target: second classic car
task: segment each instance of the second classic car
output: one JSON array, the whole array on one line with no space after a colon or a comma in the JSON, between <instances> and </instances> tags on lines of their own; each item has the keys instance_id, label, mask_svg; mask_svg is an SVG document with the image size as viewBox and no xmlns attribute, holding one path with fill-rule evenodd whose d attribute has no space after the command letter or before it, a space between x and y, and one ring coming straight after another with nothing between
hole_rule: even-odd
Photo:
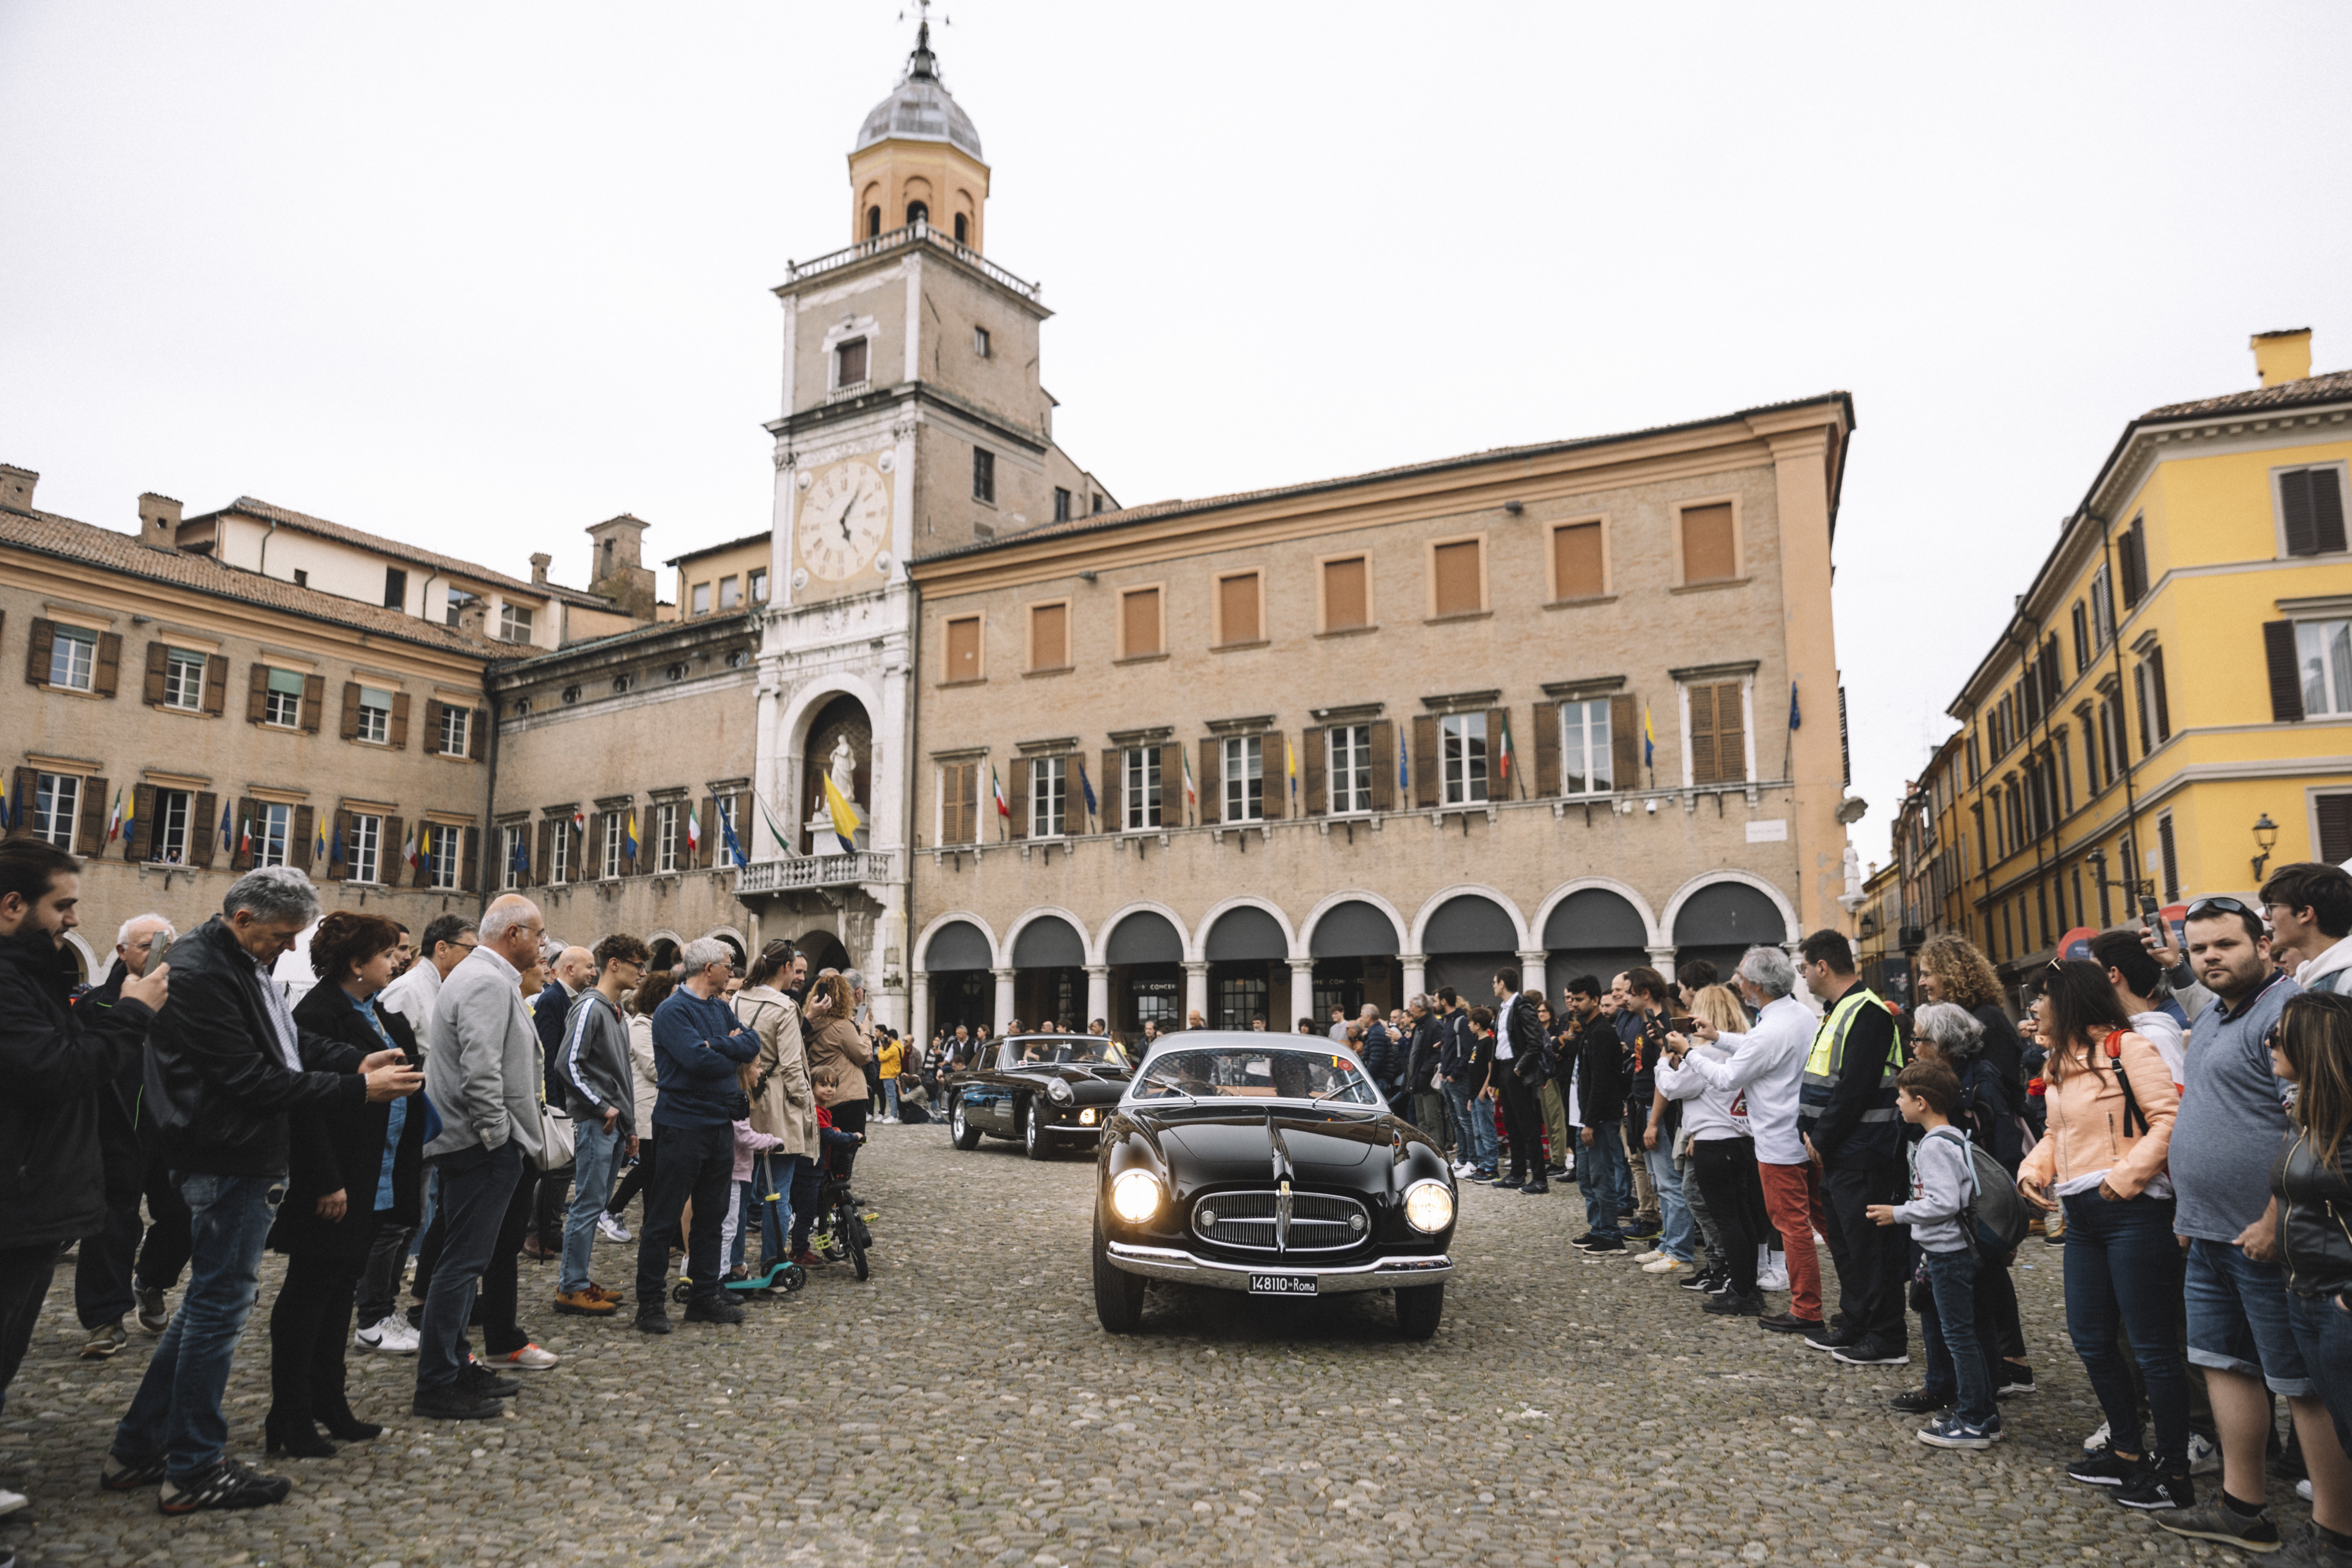
<instances>
[{"instance_id":1,"label":"second classic car","mask_svg":"<svg viewBox=\"0 0 2352 1568\"><path fill-rule=\"evenodd\" d=\"M954 1145L964 1152L976 1148L985 1134L1017 1140L1033 1159L1046 1159L1059 1148L1092 1145L1127 1085L1130 1064L1121 1045L1107 1037L1057 1033L1013 1035L989 1045L989 1056L950 1076L945 1092Z\"/></svg>"},{"instance_id":2,"label":"second classic car","mask_svg":"<svg viewBox=\"0 0 2352 1568\"><path fill-rule=\"evenodd\" d=\"M1137 1071L1100 1138L1093 1244L1093 1276L1098 1319L1110 1333L1129 1333L1140 1325L1147 1288L1155 1281L1289 1297L1391 1291L1400 1327L1412 1339L1430 1338L1441 1320L1457 1196L1444 1156L1416 1127L1391 1113L1352 1052L1310 1038L1194 1030L1158 1042Z\"/></svg>"}]
</instances>

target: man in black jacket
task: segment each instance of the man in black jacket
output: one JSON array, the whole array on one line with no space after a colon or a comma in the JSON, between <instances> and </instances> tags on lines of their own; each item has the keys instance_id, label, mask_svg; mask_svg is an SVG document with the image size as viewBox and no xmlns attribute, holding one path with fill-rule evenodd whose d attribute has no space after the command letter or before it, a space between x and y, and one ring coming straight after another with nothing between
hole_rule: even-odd
<instances>
[{"instance_id":1,"label":"man in black jacket","mask_svg":"<svg viewBox=\"0 0 2352 1568\"><path fill-rule=\"evenodd\" d=\"M1435 993L1445 1037L1437 1080L1456 1124L1456 1176L1488 1182L1495 1176L1497 1155L1490 1110L1484 1099L1491 1061L1489 1046L1469 1024L1467 1010L1450 986Z\"/></svg>"},{"instance_id":2,"label":"man in black jacket","mask_svg":"<svg viewBox=\"0 0 2352 1568\"><path fill-rule=\"evenodd\" d=\"M1630 1083L1628 1053L1612 1018L1602 1009L1601 981L1590 975L1572 978L1567 988L1576 1060L1576 1113L1581 1129L1579 1181L1586 1207L1587 1231L1572 1244L1588 1251L1617 1251L1624 1249L1619 1217L1629 1200L1631 1177L1626 1160L1622 1116Z\"/></svg>"},{"instance_id":3,"label":"man in black jacket","mask_svg":"<svg viewBox=\"0 0 2352 1568\"><path fill-rule=\"evenodd\" d=\"M1541 1086L1549 1078L1549 1043L1536 1012L1536 998L1520 992L1520 971L1507 967L1496 971L1491 982L1496 1001L1496 1079L1504 1107L1511 1150L1510 1176L1501 1184L1531 1195L1547 1194L1549 1190L1541 1141L1543 1124L1538 1096Z\"/></svg>"},{"instance_id":4,"label":"man in black jacket","mask_svg":"<svg viewBox=\"0 0 2352 1568\"><path fill-rule=\"evenodd\" d=\"M1413 1123L1442 1147L1451 1151L1454 1142L1442 1097L1434 1085L1444 1036L1442 1025L1432 1010L1428 998L1418 993L1408 1000L1407 1012L1410 1028L1406 1071Z\"/></svg>"},{"instance_id":5,"label":"man in black jacket","mask_svg":"<svg viewBox=\"0 0 2352 1568\"><path fill-rule=\"evenodd\" d=\"M255 1471L224 1453L227 1434L221 1406L236 1344L257 1294L259 1258L289 1176L289 1111L385 1102L415 1092L424 1082L396 1050L368 1054L299 1028L269 970L318 914L317 895L301 872L282 865L250 872L231 886L223 912L172 948L173 1001L149 1028L142 1113L155 1120L157 1146L191 1212L192 1255L187 1289L115 1434L100 1484L117 1492L160 1485L159 1505L166 1514L261 1506L284 1500L291 1482Z\"/></svg>"},{"instance_id":6,"label":"man in black jacket","mask_svg":"<svg viewBox=\"0 0 2352 1568\"><path fill-rule=\"evenodd\" d=\"M84 1359L110 1358L128 1343L122 1321L136 1306L142 1328L160 1335L167 1322L163 1298L185 1266L188 1253L188 1217L160 1160L154 1158L138 1112L143 1070L143 1034L139 1051L125 1052L119 1071L100 1100L101 1143L105 1159L107 1212L104 1228L79 1247L74 1289L77 1316L89 1336L80 1353ZM168 947L175 934L169 920L158 913L133 916L119 929L113 966L105 979L74 1000L75 1016L90 1021L105 1019L116 1004L123 981L143 972L158 942ZM142 1227L142 1197L153 1221Z\"/></svg>"},{"instance_id":7,"label":"man in black jacket","mask_svg":"<svg viewBox=\"0 0 2352 1568\"><path fill-rule=\"evenodd\" d=\"M95 1236L106 1221L106 1188L100 1104L128 1061L135 1061L141 1039L165 1000L170 982L165 969L124 983L106 1013L77 1016L68 1009L72 976L63 953L67 934L79 925L79 862L42 840L26 837L0 842L0 1408L26 1351L63 1244Z\"/></svg>"}]
</instances>

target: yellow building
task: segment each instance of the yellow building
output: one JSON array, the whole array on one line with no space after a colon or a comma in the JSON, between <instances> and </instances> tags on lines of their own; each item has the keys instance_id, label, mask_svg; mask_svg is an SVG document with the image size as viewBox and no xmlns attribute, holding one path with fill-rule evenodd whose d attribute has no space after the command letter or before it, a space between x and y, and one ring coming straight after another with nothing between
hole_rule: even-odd
<instances>
[{"instance_id":1,"label":"yellow building","mask_svg":"<svg viewBox=\"0 0 2352 1568\"><path fill-rule=\"evenodd\" d=\"M1948 710L1963 728L1938 758L1958 771L1958 787L1941 789L1935 854L1956 849L1967 884L1961 925L2011 975L2048 956L2070 929L2129 919L2142 894L2169 904L2206 893L2251 894L2268 867L2300 859L2352 860L2352 560L2345 528L2347 464L2352 462L2352 371L2311 376L2308 330L2254 338L2260 389L2154 409L2127 424L1993 646Z\"/></svg>"}]
</instances>

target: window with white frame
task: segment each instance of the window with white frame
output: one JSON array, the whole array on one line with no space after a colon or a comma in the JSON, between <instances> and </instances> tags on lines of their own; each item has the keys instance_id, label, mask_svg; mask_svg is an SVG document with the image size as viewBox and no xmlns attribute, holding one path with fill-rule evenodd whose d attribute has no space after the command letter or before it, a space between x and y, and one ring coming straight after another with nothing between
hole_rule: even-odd
<instances>
[{"instance_id":1,"label":"window with white frame","mask_svg":"<svg viewBox=\"0 0 2352 1568\"><path fill-rule=\"evenodd\" d=\"M678 801L657 802L653 810L655 861L654 870L657 873L672 873L680 870L684 852L684 806Z\"/></svg>"},{"instance_id":2,"label":"window with white frame","mask_svg":"<svg viewBox=\"0 0 2352 1568\"><path fill-rule=\"evenodd\" d=\"M471 708L454 706L444 706L441 711L440 751L444 755L462 758L469 754Z\"/></svg>"},{"instance_id":3,"label":"window with white frame","mask_svg":"<svg viewBox=\"0 0 2352 1568\"><path fill-rule=\"evenodd\" d=\"M1477 804L1487 801L1488 770L1486 725L1485 713L1444 715L1440 721L1442 802L1448 806Z\"/></svg>"},{"instance_id":4,"label":"window with white frame","mask_svg":"<svg viewBox=\"0 0 2352 1568\"><path fill-rule=\"evenodd\" d=\"M720 611L730 611L739 607L740 601L740 596L739 579L736 575L730 574L720 579L718 587L718 604Z\"/></svg>"},{"instance_id":5,"label":"window with white frame","mask_svg":"<svg viewBox=\"0 0 2352 1568\"><path fill-rule=\"evenodd\" d=\"M1229 822L1260 821L1264 815L1262 758L1263 737L1251 736L1226 737L1222 743L1222 820Z\"/></svg>"},{"instance_id":6,"label":"window with white frame","mask_svg":"<svg viewBox=\"0 0 2352 1568\"><path fill-rule=\"evenodd\" d=\"M1331 726L1326 731L1328 810L1333 814L1369 813L1372 809L1373 762L1370 745L1370 727L1366 724Z\"/></svg>"},{"instance_id":7,"label":"window with white frame","mask_svg":"<svg viewBox=\"0 0 2352 1568\"><path fill-rule=\"evenodd\" d=\"M499 637L503 641L515 643L529 643L532 638L535 627L535 608L506 602L501 607Z\"/></svg>"},{"instance_id":8,"label":"window with white frame","mask_svg":"<svg viewBox=\"0 0 2352 1568\"><path fill-rule=\"evenodd\" d=\"M85 783L76 775L42 772L37 775L32 829L35 837L58 848L71 851Z\"/></svg>"},{"instance_id":9,"label":"window with white frame","mask_svg":"<svg viewBox=\"0 0 2352 1568\"><path fill-rule=\"evenodd\" d=\"M2116 630L2113 591L2109 569L2104 562L2094 574L2090 587L2091 623L2095 648L2104 649L2114 637Z\"/></svg>"},{"instance_id":10,"label":"window with white frame","mask_svg":"<svg viewBox=\"0 0 2352 1568\"><path fill-rule=\"evenodd\" d=\"M383 880L382 874L383 817L370 813L354 813L350 818L345 851L347 880L373 883Z\"/></svg>"},{"instance_id":11,"label":"window with white frame","mask_svg":"<svg viewBox=\"0 0 2352 1568\"><path fill-rule=\"evenodd\" d=\"M287 864L290 845L293 808L288 804L265 802L258 805L253 825L253 863L257 868Z\"/></svg>"},{"instance_id":12,"label":"window with white frame","mask_svg":"<svg viewBox=\"0 0 2352 1568\"><path fill-rule=\"evenodd\" d=\"M572 870L570 854L572 826L568 817L558 817L552 821L550 830L550 841L545 873L549 884L561 885L570 883Z\"/></svg>"},{"instance_id":13,"label":"window with white frame","mask_svg":"<svg viewBox=\"0 0 2352 1568\"><path fill-rule=\"evenodd\" d=\"M1064 837L1067 831L1067 802L1068 758L1057 756L1030 758L1029 763L1028 834L1034 838Z\"/></svg>"},{"instance_id":14,"label":"window with white frame","mask_svg":"<svg viewBox=\"0 0 2352 1568\"><path fill-rule=\"evenodd\" d=\"M1130 747L1124 751L1122 773L1122 826L1127 831L1161 827L1161 756L1158 747Z\"/></svg>"},{"instance_id":15,"label":"window with white frame","mask_svg":"<svg viewBox=\"0 0 2352 1568\"><path fill-rule=\"evenodd\" d=\"M625 844L624 834L625 822L623 813L616 811L605 812L603 821L603 842L600 848L600 875L606 880L622 876Z\"/></svg>"},{"instance_id":16,"label":"window with white frame","mask_svg":"<svg viewBox=\"0 0 2352 1568\"><path fill-rule=\"evenodd\" d=\"M507 825L500 828L501 875L499 884L502 890L513 890L527 885L527 877L522 869L526 829L520 825Z\"/></svg>"},{"instance_id":17,"label":"window with white frame","mask_svg":"<svg viewBox=\"0 0 2352 1568\"><path fill-rule=\"evenodd\" d=\"M357 727L357 738L369 743L389 744L394 695L388 691L362 685Z\"/></svg>"},{"instance_id":18,"label":"window with white frame","mask_svg":"<svg viewBox=\"0 0 2352 1568\"><path fill-rule=\"evenodd\" d=\"M2303 692L2303 705L2305 715L2352 713L2352 620L2296 622L2295 632Z\"/></svg>"},{"instance_id":19,"label":"window with white frame","mask_svg":"<svg viewBox=\"0 0 2352 1568\"><path fill-rule=\"evenodd\" d=\"M163 673L163 706L179 711L201 711L207 660L204 654L173 648L167 649Z\"/></svg>"},{"instance_id":20,"label":"window with white frame","mask_svg":"<svg viewBox=\"0 0 2352 1568\"><path fill-rule=\"evenodd\" d=\"M78 628L58 625L54 627L48 685L88 692L93 689L97 642L95 633Z\"/></svg>"},{"instance_id":21,"label":"window with white frame","mask_svg":"<svg viewBox=\"0 0 2352 1568\"><path fill-rule=\"evenodd\" d=\"M1560 788L1563 795L1572 796L1610 793L1617 787L1613 776L1614 755L1610 697L1604 696L1585 700L1562 702L1559 706L1562 733Z\"/></svg>"},{"instance_id":22,"label":"window with white frame","mask_svg":"<svg viewBox=\"0 0 2352 1568\"><path fill-rule=\"evenodd\" d=\"M439 826L434 833L430 862L430 885L436 890L457 889L460 880L462 842L465 830L461 827Z\"/></svg>"},{"instance_id":23,"label":"window with white frame","mask_svg":"<svg viewBox=\"0 0 2352 1568\"><path fill-rule=\"evenodd\" d=\"M747 593L751 603L763 603L768 598L768 572L766 567L751 569L747 577Z\"/></svg>"},{"instance_id":24,"label":"window with white frame","mask_svg":"<svg viewBox=\"0 0 2352 1568\"><path fill-rule=\"evenodd\" d=\"M161 789L154 792L152 820L150 825L150 860L163 864L184 864L188 858L192 832L202 829L192 823L193 797L187 790Z\"/></svg>"},{"instance_id":25,"label":"window with white frame","mask_svg":"<svg viewBox=\"0 0 2352 1568\"><path fill-rule=\"evenodd\" d=\"M270 668L267 676L264 713L264 723L273 727L290 728L299 727L305 680L303 674L298 672Z\"/></svg>"}]
</instances>

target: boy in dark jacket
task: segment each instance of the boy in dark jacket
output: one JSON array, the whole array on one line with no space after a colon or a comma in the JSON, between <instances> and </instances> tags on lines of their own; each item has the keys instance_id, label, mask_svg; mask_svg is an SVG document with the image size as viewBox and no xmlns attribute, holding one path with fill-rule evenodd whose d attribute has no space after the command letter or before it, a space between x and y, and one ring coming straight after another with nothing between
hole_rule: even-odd
<instances>
[{"instance_id":1,"label":"boy in dark jacket","mask_svg":"<svg viewBox=\"0 0 2352 1568\"><path fill-rule=\"evenodd\" d=\"M1622 1109L1631 1087L1628 1051L1612 1018L1602 1009L1601 982L1589 974L1571 980L1566 989L1575 1057L1576 1113L1580 1126L1579 1183L1585 1203L1588 1230L1572 1244L1587 1251L1619 1251L1624 1248L1619 1219L1631 1190L1623 1136Z\"/></svg>"}]
</instances>

